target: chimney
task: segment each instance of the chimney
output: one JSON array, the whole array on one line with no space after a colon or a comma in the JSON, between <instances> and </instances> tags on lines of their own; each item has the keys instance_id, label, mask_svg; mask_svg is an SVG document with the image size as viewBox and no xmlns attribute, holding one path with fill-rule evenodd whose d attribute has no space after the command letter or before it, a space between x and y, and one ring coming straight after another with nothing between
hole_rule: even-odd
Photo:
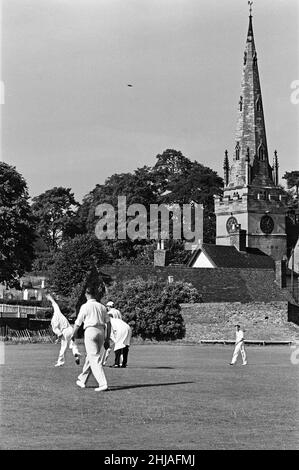
<instances>
[{"instance_id":1,"label":"chimney","mask_svg":"<svg viewBox=\"0 0 299 470\"><path fill-rule=\"evenodd\" d=\"M242 230L241 227L241 225L237 225L236 230L230 234L230 245L231 245L236 247L238 251L246 251L246 234L247 234L246 230Z\"/></svg>"},{"instance_id":2,"label":"chimney","mask_svg":"<svg viewBox=\"0 0 299 470\"><path fill-rule=\"evenodd\" d=\"M165 249L164 240L159 240L157 243L157 248L154 252L154 266L156 267L160 267L167 266L169 261L169 254L168 250Z\"/></svg>"},{"instance_id":3,"label":"chimney","mask_svg":"<svg viewBox=\"0 0 299 470\"><path fill-rule=\"evenodd\" d=\"M188 249L189 246L191 246L191 252L193 252L197 250L198 249L202 249L202 241L203 240L199 239L198 238L197 243L193 244L192 243L188 243L188 248L186 243L185 245L185 249Z\"/></svg>"}]
</instances>

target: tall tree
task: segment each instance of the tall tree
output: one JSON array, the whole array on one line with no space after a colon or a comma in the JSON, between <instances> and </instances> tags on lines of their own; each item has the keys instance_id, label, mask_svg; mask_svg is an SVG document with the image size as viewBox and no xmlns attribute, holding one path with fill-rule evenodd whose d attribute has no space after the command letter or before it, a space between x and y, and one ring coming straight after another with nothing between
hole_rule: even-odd
<instances>
[{"instance_id":1,"label":"tall tree","mask_svg":"<svg viewBox=\"0 0 299 470\"><path fill-rule=\"evenodd\" d=\"M223 180L211 169L191 160L178 151L171 149L167 149L161 154L157 155L157 160L155 166L139 168L132 173L116 174L107 179L104 184L96 186L84 199L78 213L88 232L94 232L97 219L95 215L95 209L98 204L107 203L115 207L117 227L118 215L118 196L126 196L127 207L133 203L142 204L149 214L150 204L163 204L170 205L175 203L179 205L197 203L204 205L204 230L206 242L215 242L214 194L222 194ZM152 262L152 255L154 247L152 240L120 240L114 239L105 242L110 251L114 264L142 262ZM171 253L171 262L181 262L186 255L183 243L175 240L170 240L168 245ZM127 217L127 225L131 219Z\"/></svg>"},{"instance_id":2,"label":"tall tree","mask_svg":"<svg viewBox=\"0 0 299 470\"><path fill-rule=\"evenodd\" d=\"M286 179L288 189L295 187L296 195L296 196L298 200L299 188L299 172L297 169L296 171L286 172L284 176L283 175L283 179Z\"/></svg>"},{"instance_id":3,"label":"tall tree","mask_svg":"<svg viewBox=\"0 0 299 470\"><path fill-rule=\"evenodd\" d=\"M299 234L299 199L298 195L299 183L299 171L292 171L290 172L286 172L283 177L287 182L287 188L289 188L285 191L286 197L286 204L288 208L286 219L287 247L287 252L288 258L291 254L291 251L295 246L298 240Z\"/></svg>"},{"instance_id":4,"label":"tall tree","mask_svg":"<svg viewBox=\"0 0 299 470\"><path fill-rule=\"evenodd\" d=\"M214 195L218 195L222 194L223 186L223 180L219 177L215 171L201 164L196 161L192 162L180 152L170 149L168 149L161 154L157 155L157 162L153 169L153 174L157 175L157 180L160 184L159 189L159 202L170 204L176 203L181 205L192 203L202 204L204 208L204 241L207 243L214 243L216 235L216 220L214 212Z\"/></svg>"},{"instance_id":5,"label":"tall tree","mask_svg":"<svg viewBox=\"0 0 299 470\"><path fill-rule=\"evenodd\" d=\"M26 180L12 167L1 161L0 166L0 282L5 281L10 284L16 281L25 271L30 269L33 257L33 244L35 239L34 230L34 218L28 200L29 198Z\"/></svg>"},{"instance_id":6,"label":"tall tree","mask_svg":"<svg viewBox=\"0 0 299 470\"><path fill-rule=\"evenodd\" d=\"M151 168L145 166L131 173L115 174L106 179L105 183L101 185L99 184L89 193L84 198L82 204L78 211L78 216L82 225L84 225L88 232L94 231L96 222L95 211L96 206L100 204L110 204L115 208L116 214L118 207L118 197L125 195L127 206L135 203L142 204L148 209L150 204L155 203L157 199L157 190L155 182L155 175L152 175Z\"/></svg>"},{"instance_id":7,"label":"tall tree","mask_svg":"<svg viewBox=\"0 0 299 470\"><path fill-rule=\"evenodd\" d=\"M55 187L33 198L32 210L37 220L37 231L39 235L50 249L55 250L61 246L63 240L70 236L73 236L81 231L76 218L76 210L80 204L75 199L73 194L70 188L59 187Z\"/></svg>"},{"instance_id":8,"label":"tall tree","mask_svg":"<svg viewBox=\"0 0 299 470\"><path fill-rule=\"evenodd\" d=\"M132 240L129 238L122 240L117 239L118 221L118 197L122 196L126 196L126 206L136 203L144 205L148 211L151 203L156 203L157 197L157 190L152 173L150 168L145 166L136 170L132 173L115 174L108 178L103 185L97 185L90 193L86 195L78 211L78 216L82 225L84 224L88 233L94 233L96 224L98 219L95 215L95 209L100 204L110 204L115 210L115 223L116 235L114 240L105 240L104 245L109 252L113 263L118 264L126 260L134 259L136 255L136 249L140 244L141 248L151 242L144 240ZM133 217L127 217L127 225Z\"/></svg>"},{"instance_id":9,"label":"tall tree","mask_svg":"<svg viewBox=\"0 0 299 470\"><path fill-rule=\"evenodd\" d=\"M109 252L108 255L101 241L91 234L82 234L66 241L60 250L56 251L53 261L48 274L49 278L49 282L54 292L68 298L71 302L73 308L78 307L78 303L83 302L84 287L88 284L99 285L105 283L109 284L110 278L101 272L101 266L110 261Z\"/></svg>"},{"instance_id":10,"label":"tall tree","mask_svg":"<svg viewBox=\"0 0 299 470\"><path fill-rule=\"evenodd\" d=\"M89 234L85 234L83 235L78 235L73 238L66 241L60 250L56 252L54 261L49 272L49 281L53 289L59 294L69 296L74 288L84 280L87 274L94 265L100 270L101 266L109 261L109 256L105 251L102 242L93 235Z\"/></svg>"}]
</instances>

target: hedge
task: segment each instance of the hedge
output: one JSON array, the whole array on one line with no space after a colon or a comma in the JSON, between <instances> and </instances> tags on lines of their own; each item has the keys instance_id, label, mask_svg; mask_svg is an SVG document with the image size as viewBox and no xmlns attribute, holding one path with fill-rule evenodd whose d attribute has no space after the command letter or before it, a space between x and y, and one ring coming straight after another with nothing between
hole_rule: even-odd
<instances>
[{"instance_id":1,"label":"hedge","mask_svg":"<svg viewBox=\"0 0 299 470\"><path fill-rule=\"evenodd\" d=\"M128 281L118 282L113 286L108 289L108 292L103 300L105 304L109 299L115 303L115 307L121 311L124 320L129 323L133 330L133 336L139 336L144 339L169 340L182 339L185 334L185 327L181 313L180 303L193 303L201 301L201 296L197 290L191 284L182 282L175 282L170 284L152 279L144 280L140 277Z\"/></svg>"},{"instance_id":2,"label":"hedge","mask_svg":"<svg viewBox=\"0 0 299 470\"><path fill-rule=\"evenodd\" d=\"M43 307L46 305L45 302L46 301L29 300L17 299L0 299L0 304L15 305L25 306L38 307Z\"/></svg>"}]
</instances>

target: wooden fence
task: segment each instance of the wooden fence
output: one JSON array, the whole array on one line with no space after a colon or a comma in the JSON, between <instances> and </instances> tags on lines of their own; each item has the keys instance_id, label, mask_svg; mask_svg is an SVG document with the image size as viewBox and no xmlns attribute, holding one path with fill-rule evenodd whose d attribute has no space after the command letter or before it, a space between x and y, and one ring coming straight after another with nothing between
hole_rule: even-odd
<instances>
[{"instance_id":1,"label":"wooden fence","mask_svg":"<svg viewBox=\"0 0 299 470\"><path fill-rule=\"evenodd\" d=\"M55 341L55 337L51 329L32 330L24 329L20 330L12 329L7 326L2 326L0 329L0 341L24 342L29 342L33 343L40 342L48 342L52 343Z\"/></svg>"}]
</instances>

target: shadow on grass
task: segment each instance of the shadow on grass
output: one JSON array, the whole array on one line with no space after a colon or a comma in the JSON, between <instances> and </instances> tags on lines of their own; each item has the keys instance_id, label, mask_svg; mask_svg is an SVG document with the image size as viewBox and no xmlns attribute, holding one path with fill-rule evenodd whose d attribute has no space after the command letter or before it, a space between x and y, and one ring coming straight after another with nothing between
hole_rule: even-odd
<instances>
[{"instance_id":1,"label":"shadow on grass","mask_svg":"<svg viewBox=\"0 0 299 470\"><path fill-rule=\"evenodd\" d=\"M182 381L180 382L176 382L160 383L144 384L140 384L121 386L115 386L109 387L109 390L112 391L122 390L129 389L139 388L154 387L165 386L183 384L190 384L195 382L189 381Z\"/></svg>"},{"instance_id":2,"label":"shadow on grass","mask_svg":"<svg viewBox=\"0 0 299 470\"><path fill-rule=\"evenodd\" d=\"M140 365L142 366L130 366L125 368L134 369L167 369L171 370L176 369L175 367L163 366L146 366ZM122 367L115 367L111 365L112 366L108 366L109 368L122 369Z\"/></svg>"},{"instance_id":3,"label":"shadow on grass","mask_svg":"<svg viewBox=\"0 0 299 470\"><path fill-rule=\"evenodd\" d=\"M196 382L190 381L182 381L180 382L172 382L162 383L140 384L136 384L121 386L108 386L108 391L115 391L128 389L141 388L152 387L167 386L171 385L188 384L192 384ZM89 385L84 388L86 389L93 389L97 386L95 385Z\"/></svg>"},{"instance_id":4,"label":"shadow on grass","mask_svg":"<svg viewBox=\"0 0 299 470\"><path fill-rule=\"evenodd\" d=\"M174 367L162 366L144 366L146 367L142 366L138 367L134 366L136 367L130 367L131 370L131 368L140 369L175 369Z\"/></svg>"}]
</instances>

